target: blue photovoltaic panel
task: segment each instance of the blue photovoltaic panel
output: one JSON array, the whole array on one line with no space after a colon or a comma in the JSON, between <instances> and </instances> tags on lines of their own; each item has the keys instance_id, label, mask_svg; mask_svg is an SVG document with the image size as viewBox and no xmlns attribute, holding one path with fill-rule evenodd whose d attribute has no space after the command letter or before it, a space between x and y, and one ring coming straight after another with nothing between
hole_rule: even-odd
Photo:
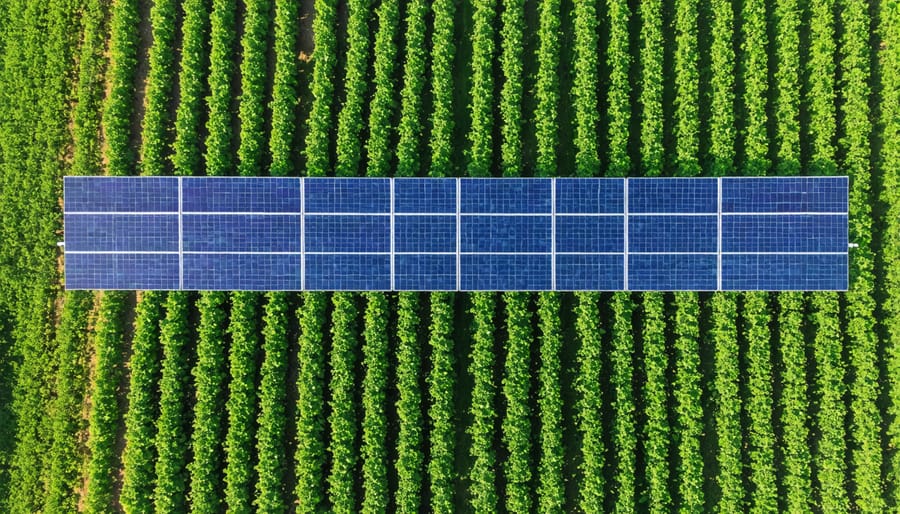
<instances>
[{"instance_id":1,"label":"blue photovoltaic panel","mask_svg":"<svg viewBox=\"0 0 900 514\"><path fill-rule=\"evenodd\" d=\"M66 275L68 288L132 289L357 290L715 290L846 290L848 284L847 177L603 179L438 179L336 178L66 177L65 186Z\"/></svg>"},{"instance_id":2,"label":"blue photovoltaic panel","mask_svg":"<svg viewBox=\"0 0 900 514\"><path fill-rule=\"evenodd\" d=\"M615 214L624 212L624 180L620 179L600 178L557 178L556 183L556 210L557 214L566 213L580 213L584 214L603 213Z\"/></svg>"},{"instance_id":3,"label":"blue photovoltaic panel","mask_svg":"<svg viewBox=\"0 0 900 514\"><path fill-rule=\"evenodd\" d=\"M629 255L628 284L629 290L638 291L654 290L665 291L692 290L697 291L717 290L717 255L689 254L646 254L644 255Z\"/></svg>"},{"instance_id":4,"label":"blue photovoltaic panel","mask_svg":"<svg viewBox=\"0 0 900 514\"><path fill-rule=\"evenodd\" d=\"M556 253L573 252L624 252L624 216L556 216Z\"/></svg>"},{"instance_id":5,"label":"blue photovoltaic panel","mask_svg":"<svg viewBox=\"0 0 900 514\"><path fill-rule=\"evenodd\" d=\"M67 289L137 290L179 290L179 256L175 254L105 254L70 253L65 255L65 284Z\"/></svg>"},{"instance_id":6,"label":"blue photovoltaic panel","mask_svg":"<svg viewBox=\"0 0 900 514\"><path fill-rule=\"evenodd\" d=\"M722 256L723 277L722 289L729 290L848 290L848 254L765 255L743 254Z\"/></svg>"},{"instance_id":7,"label":"blue photovoltaic panel","mask_svg":"<svg viewBox=\"0 0 900 514\"><path fill-rule=\"evenodd\" d=\"M300 181L296 178L236 177L183 177L182 182L182 212L228 212L251 213L300 213Z\"/></svg>"},{"instance_id":8,"label":"blue photovoltaic panel","mask_svg":"<svg viewBox=\"0 0 900 514\"><path fill-rule=\"evenodd\" d=\"M178 212L178 181L170 177L80 177L64 177L64 199L66 213L83 212Z\"/></svg>"},{"instance_id":9,"label":"blue photovoltaic panel","mask_svg":"<svg viewBox=\"0 0 900 514\"><path fill-rule=\"evenodd\" d=\"M439 213L456 214L456 179L426 178L399 178L394 180L394 213Z\"/></svg>"},{"instance_id":10,"label":"blue photovoltaic panel","mask_svg":"<svg viewBox=\"0 0 900 514\"><path fill-rule=\"evenodd\" d=\"M746 178L722 178L722 211L727 213L736 212L752 213L767 212L807 212L844 213L848 212L848 177L748 177Z\"/></svg>"},{"instance_id":11,"label":"blue photovoltaic panel","mask_svg":"<svg viewBox=\"0 0 900 514\"><path fill-rule=\"evenodd\" d=\"M299 290L301 286L300 279L300 259L298 255L271 254L187 254L183 255L184 275L184 290L249 290L256 291L279 290Z\"/></svg>"},{"instance_id":12,"label":"blue photovoltaic panel","mask_svg":"<svg viewBox=\"0 0 900 514\"><path fill-rule=\"evenodd\" d=\"M361 291L371 290L378 291L390 290L390 255L356 255L306 254L306 289L311 290L340 291L338 290Z\"/></svg>"},{"instance_id":13,"label":"blue photovoltaic panel","mask_svg":"<svg viewBox=\"0 0 900 514\"><path fill-rule=\"evenodd\" d=\"M713 178L633 178L628 180L628 186L629 214L642 213L718 213L718 187L717 180Z\"/></svg>"},{"instance_id":14,"label":"blue photovoltaic panel","mask_svg":"<svg viewBox=\"0 0 900 514\"><path fill-rule=\"evenodd\" d=\"M717 252L717 216L654 216L629 216L629 253L648 252Z\"/></svg>"},{"instance_id":15,"label":"blue photovoltaic panel","mask_svg":"<svg viewBox=\"0 0 900 514\"><path fill-rule=\"evenodd\" d=\"M305 252L390 252L390 217L386 216L317 215L305 215Z\"/></svg>"},{"instance_id":16,"label":"blue photovoltaic panel","mask_svg":"<svg viewBox=\"0 0 900 514\"><path fill-rule=\"evenodd\" d=\"M126 214L105 215L89 214L65 214L66 245L67 251L102 251L106 252L141 251L178 251L178 216L163 214L148 215Z\"/></svg>"},{"instance_id":17,"label":"blue photovoltaic panel","mask_svg":"<svg viewBox=\"0 0 900 514\"><path fill-rule=\"evenodd\" d=\"M512 290L529 291L550 290L552 283L550 255L510 255L470 254L461 256L461 289L468 291L497 291Z\"/></svg>"},{"instance_id":18,"label":"blue photovoltaic panel","mask_svg":"<svg viewBox=\"0 0 900 514\"><path fill-rule=\"evenodd\" d=\"M431 291L436 290L456 290L456 255L415 254L411 255L395 255L395 289L400 290Z\"/></svg>"},{"instance_id":19,"label":"blue photovoltaic panel","mask_svg":"<svg viewBox=\"0 0 900 514\"><path fill-rule=\"evenodd\" d=\"M510 178L497 179L487 178L464 178L460 180L461 196L461 213L502 213L506 214L529 213L539 213L550 214L552 210L551 187L551 179L532 179Z\"/></svg>"},{"instance_id":20,"label":"blue photovoltaic panel","mask_svg":"<svg viewBox=\"0 0 900 514\"><path fill-rule=\"evenodd\" d=\"M403 253L410 252L456 252L456 216L396 216L394 223L394 251Z\"/></svg>"},{"instance_id":21,"label":"blue photovoltaic panel","mask_svg":"<svg viewBox=\"0 0 900 514\"><path fill-rule=\"evenodd\" d=\"M847 231L848 221L846 216L838 215L742 215L740 216L724 216L722 227L722 251L728 252L846 252L848 243Z\"/></svg>"},{"instance_id":22,"label":"blue photovoltaic panel","mask_svg":"<svg viewBox=\"0 0 900 514\"><path fill-rule=\"evenodd\" d=\"M551 218L547 216L501 216L461 216L461 252L551 252Z\"/></svg>"},{"instance_id":23,"label":"blue photovoltaic panel","mask_svg":"<svg viewBox=\"0 0 900 514\"><path fill-rule=\"evenodd\" d=\"M203 252L300 252L300 215L236 215L183 215L183 250Z\"/></svg>"},{"instance_id":24,"label":"blue photovoltaic panel","mask_svg":"<svg viewBox=\"0 0 900 514\"><path fill-rule=\"evenodd\" d=\"M624 286L624 260L623 255L556 255L556 289L560 291L611 291L622 290Z\"/></svg>"},{"instance_id":25,"label":"blue photovoltaic panel","mask_svg":"<svg viewBox=\"0 0 900 514\"><path fill-rule=\"evenodd\" d=\"M304 213L390 213L390 180L386 178L326 178L305 178L303 183L304 193Z\"/></svg>"}]
</instances>

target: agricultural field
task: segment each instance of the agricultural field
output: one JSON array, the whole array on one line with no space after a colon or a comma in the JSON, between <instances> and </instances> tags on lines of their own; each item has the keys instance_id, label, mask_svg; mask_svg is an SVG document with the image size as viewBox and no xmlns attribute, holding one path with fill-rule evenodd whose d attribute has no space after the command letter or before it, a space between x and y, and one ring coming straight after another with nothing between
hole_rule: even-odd
<instances>
[{"instance_id":1,"label":"agricultural field","mask_svg":"<svg viewBox=\"0 0 900 514\"><path fill-rule=\"evenodd\" d=\"M0 512L495 512L849 512L895 512L900 509L900 6L897 0L210 0L0 0ZM850 182L851 287L847 293L430 293L66 292L62 283L62 175L565 176L849 175Z\"/></svg>"}]
</instances>

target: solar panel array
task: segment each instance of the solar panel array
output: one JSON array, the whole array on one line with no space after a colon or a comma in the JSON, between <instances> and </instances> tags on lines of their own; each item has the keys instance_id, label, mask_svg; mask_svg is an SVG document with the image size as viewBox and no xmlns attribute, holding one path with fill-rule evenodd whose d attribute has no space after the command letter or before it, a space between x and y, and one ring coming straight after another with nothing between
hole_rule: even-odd
<instances>
[{"instance_id":1,"label":"solar panel array","mask_svg":"<svg viewBox=\"0 0 900 514\"><path fill-rule=\"evenodd\" d=\"M589 290L606 291L629 290L846 290L848 285L847 177L736 178L504 178L500 179L149 177L65 177L66 288L71 289L248 290Z\"/></svg>"}]
</instances>

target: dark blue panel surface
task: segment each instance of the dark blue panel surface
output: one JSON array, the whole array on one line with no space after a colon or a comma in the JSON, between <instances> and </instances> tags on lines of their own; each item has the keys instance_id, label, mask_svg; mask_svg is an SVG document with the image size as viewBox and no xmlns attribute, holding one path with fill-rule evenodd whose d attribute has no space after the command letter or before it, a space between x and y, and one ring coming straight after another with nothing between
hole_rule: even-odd
<instances>
[{"instance_id":1,"label":"dark blue panel surface","mask_svg":"<svg viewBox=\"0 0 900 514\"><path fill-rule=\"evenodd\" d=\"M235 212L300 213L300 184L298 178L238 177L183 177L182 182L182 212Z\"/></svg>"},{"instance_id":2,"label":"dark blue panel surface","mask_svg":"<svg viewBox=\"0 0 900 514\"><path fill-rule=\"evenodd\" d=\"M847 215L733 215L723 216L722 227L722 251L728 252L847 252L848 224Z\"/></svg>"},{"instance_id":3,"label":"dark blue panel surface","mask_svg":"<svg viewBox=\"0 0 900 514\"><path fill-rule=\"evenodd\" d=\"M745 178L722 178L722 212L834 212L843 213L848 212L848 177L749 177Z\"/></svg>"},{"instance_id":4,"label":"dark blue panel surface","mask_svg":"<svg viewBox=\"0 0 900 514\"><path fill-rule=\"evenodd\" d=\"M418 291L441 290L456 290L456 255L415 254L417 255L395 255L395 268L394 285L396 290L414 290Z\"/></svg>"},{"instance_id":5,"label":"dark blue panel surface","mask_svg":"<svg viewBox=\"0 0 900 514\"><path fill-rule=\"evenodd\" d=\"M624 252L623 238L624 230L624 216L556 216L556 252Z\"/></svg>"},{"instance_id":6,"label":"dark blue panel surface","mask_svg":"<svg viewBox=\"0 0 900 514\"><path fill-rule=\"evenodd\" d=\"M69 212L178 212L178 186L176 177L100 177L78 176L79 177L64 177L64 211Z\"/></svg>"},{"instance_id":7,"label":"dark blue panel surface","mask_svg":"<svg viewBox=\"0 0 900 514\"><path fill-rule=\"evenodd\" d=\"M70 253L65 256L66 271L65 273L66 289L175 290L179 288L179 258L177 254L84 254Z\"/></svg>"},{"instance_id":8,"label":"dark blue panel surface","mask_svg":"<svg viewBox=\"0 0 900 514\"><path fill-rule=\"evenodd\" d=\"M386 178L332 178L306 177L304 181L304 212L309 213L390 213L390 180Z\"/></svg>"},{"instance_id":9,"label":"dark blue panel surface","mask_svg":"<svg viewBox=\"0 0 900 514\"><path fill-rule=\"evenodd\" d=\"M456 252L456 216L395 216L394 223L394 252Z\"/></svg>"},{"instance_id":10,"label":"dark blue panel surface","mask_svg":"<svg viewBox=\"0 0 900 514\"><path fill-rule=\"evenodd\" d=\"M718 189L717 180L713 178L630 178L628 184L629 214L636 213L718 213Z\"/></svg>"},{"instance_id":11,"label":"dark blue panel surface","mask_svg":"<svg viewBox=\"0 0 900 514\"><path fill-rule=\"evenodd\" d=\"M461 289L468 291L482 290L487 291L518 290L548 290L552 287L551 266L551 257L547 255L497 255L476 254L461 256Z\"/></svg>"},{"instance_id":12,"label":"dark blue panel surface","mask_svg":"<svg viewBox=\"0 0 900 514\"><path fill-rule=\"evenodd\" d=\"M461 213L543 213L550 214L552 210L551 199L551 179L478 178L462 178L461 183Z\"/></svg>"},{"instance_id":13,"label":"dark blue panel surface","mask_svg":"<svg viewBox=\"0 0 900 514\"><path fill-rule=\"evenodd\" d=\"M624 213L624 208L623 192L624 188L624 179L616 178L556 178L556 213Z\"/></svg>"},{"instance_id":14,"label":"dark blue panel surface","mask_svg":"<svg viewBox=\"0 0 900 514\"><path fill-rule=\"evenodd\" d=\"M640 291L715 290L717 286L717 255L663 254L654 255L629 255L628 288L633 291Z\"/></svg>"},{"instance_id":15,"label":"dark blue panel surface","mask_svg":"<svg viewBox=\"0 0 900 514\"><path fill-rule=\"evenodd\" d=\"M625 258L621 255L556 255L556 289L560 291L572 291L585 290L608 291L622 290L624 279L623 262Z\"/></svg>"},{"instance_id":16,"label":"dark blue panel surface","mask_svg":"<svg viewBox=\"0 0 900 514\"><path fill-rule=\"evenodd\" d=\"M266 254L185 254L183 258L185 290L252 290L256 291L277 290L299 290L301 286L300 275L300 255Z\"/></svg>"},{"instance_id":17,"label":"dark blue panel surface","mask_svg":"<svg viewBox=\"0 0 900 514\"><path fill-rule=\"evenodd\" d=\"M300 214L296 215L183 215L182 225L183 241L182 247L184 251L223 252L300 252Z\"/></svg>"},{"instance_id":18,"label":"dark blue panel surface","mask_svg":"<svg viewBox=\"0 0 900 514\"><path fill-rule=\"evenodd\" d=\"M648 252L717 252L717 215L709 216L629 216L629 253Z\"/></svg>"},{"instance_id":19,"label":"dark blue panel surface","mask_svg":"<svg viewBox=\"0 0 900 514\"><path fill-rule=\"evenodd\" d=\"M431 178L395 178L394 183L394 213L456 213L456 179Z\"/></svg>"},{"instance_id":20,"label":"dark blue panel surface","mask_svg":"<svg viewBox=\"0 0 900 514\"><path fill-rule=\"evenodd\" d=\"M461 252L551 252L551 217L547 216L461 216Z\"/></svg>"},{"instance_id":21,"label":"dark blue panel surface","mask_svg":"<svg viewBox=\"0 0 900 514\"><path fill-rule=\"evenodd\" d=\"M130 214L120 215L101 215L67 214L65 218L66 250L71 251L178 251L178 216L165 214L147 215Z\"/></svg>"},{"instance_id":22,"label":"dark blue panel surface","mask_svg":"<svg viewBox=\"0 0 900 514\"><path fill-rule=\"evenodd\" d=\"M390 216L353 216L311 215L307 214L305 218L305 251L310 252L390 252Z\"/></svg>"},{"instance_id":23,"label":"dark blue panel surface","mask_svg":"<svg viewBox=\"0 0 900 514\"><path fill-rule=\"evenodd\" d=\"M305 285L308 290L317 290L336 291L340 290L357 291L364 291L368 290L383 291L390 290L390 255L326 255L318 254L312 255L306 254Z\"/></svg>"},{"instance_id":24,"label":"dark blue panel surface","mask_svg":"<svg viewBox=\"0 0 900 514\"><path fill-rule=\"evenodd\" d=\"M812 255L771 255L733 254L722 256L722 289L727 290L846 290L848 286L848 256L844 254Z\"/></svg>"}]
</instances>

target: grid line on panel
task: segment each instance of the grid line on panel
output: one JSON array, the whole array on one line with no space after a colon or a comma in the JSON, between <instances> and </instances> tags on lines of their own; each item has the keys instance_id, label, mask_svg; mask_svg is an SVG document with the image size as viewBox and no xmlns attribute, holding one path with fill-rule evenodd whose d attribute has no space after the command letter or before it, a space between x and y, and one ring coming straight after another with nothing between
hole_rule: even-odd
<instances>
[{"instance_id":1,"label":"grid line on panel","mask_svg":"<svg viewBox=\"0 0 900 514\"><path fill-rule=\"evenodd\" d=\"M718 254L717 259L717 290L722 291L722 178L718 176L717 181L717 250Z\"/></svg>"},{"instance_id":2,"label":"grid line on panel","mask_svg":"<svg viewBox=\"0 0 900 514\"><path fill-rule=\"evenodd\" d=\"M458 176L455 180L456 182L456 290L461 291L461 259L460 257L461 241L461 180Z\"/></svg>"},{"instance_id":3,"label":"grid line on panel","mask_svg":"<svg viewBox=\"0 0 900 514\"><path fill-rule=\"evenodd\" d=\"M303 177L299 177L300 197L300 275L301 291L306 291L305 282L305 212L305 195L304 186L305 182Z\"/></svg>"},{"instance_id":4,"label":"grid line on panel","mask_svg":"<svg viewBox=\"0 0 900 514\"><path fill-rule=\"evenodd\" d=\"M395 230L394 223L395 219L394 186L394 179L392 176L389 180L390 210L390 285L391 291L395 291Z\"/></svg>"},{"instance_id":5,"label":"grid line on panel","mask_svg":"<svg viewBox=\"0 0 900 514\"><path fill-rule=\"evenodd\" d=\"M183 197L182 178L180 175L178 178L178 236L179 244L178 248L179 258L179 290L184 290L184 274L183 251L183 213L182 215Z\"/></svg>"},{"instance_id":6,"label":"grid line on panel","mask_svg":"<svg viewBox=\"0 0 900 514\"><path fill-rule=\"evenodd\" d=\"M623 235L623 291L629 291L629 285L628 279L629 271L629 235L628 231L629 219L629 200L628 196L629 186L629 182L627 177L625 177L623 187Z\"/></svg>"},{"instance_id":7,"label":"grid line on panel","mask_svg":"<svg viewBox=\"0 0 900 514\"><path fill-rule=\"evenodd\" d=\"M551 179L551 290L556 291L556 179L555 177Z\"/></svg>"}]
</instances>

